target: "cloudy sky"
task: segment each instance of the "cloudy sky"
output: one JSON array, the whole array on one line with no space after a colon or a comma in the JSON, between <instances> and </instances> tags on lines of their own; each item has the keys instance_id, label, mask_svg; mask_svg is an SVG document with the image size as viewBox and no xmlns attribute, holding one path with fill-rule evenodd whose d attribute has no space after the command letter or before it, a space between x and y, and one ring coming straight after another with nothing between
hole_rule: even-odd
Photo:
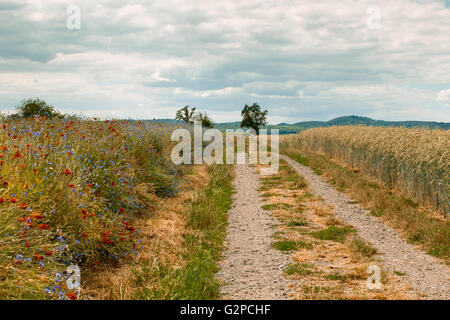
<instances>
[{"instance_id":1,"label":"cloudy sky","mask_svg":"<svg viewBox=\"0 0 450 320\"><path fill-rule=\"evenodd\" d=\"M23 98L40 97L63 111L88 115L139 118L173 118L177 109L187 104L206 111L217 122L240 120L241 106L255 102L268 109L270 123L310 120L328 120L337 116L354 114L389 120L421 120L450 121L450 0L336 1L271 0L184 1L178 0L148 1L98 0L0 0L0 108L2 112L12 111Z\"/></svg>"}]
</instances>

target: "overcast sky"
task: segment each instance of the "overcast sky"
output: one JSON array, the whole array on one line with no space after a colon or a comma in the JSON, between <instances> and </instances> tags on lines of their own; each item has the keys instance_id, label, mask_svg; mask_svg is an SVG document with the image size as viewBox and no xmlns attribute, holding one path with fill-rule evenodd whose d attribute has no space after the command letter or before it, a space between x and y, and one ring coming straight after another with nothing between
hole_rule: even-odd
<instances>
[{"instance_id":1,"label":"overcast sky","mask_svg":"<svg viewBox=\"0 0 450 320\"><path fill-rule=\"evenodd\" d=\"M12 111L23 98L39 97L63 111L88 115L139 118L173 118L177 109L188 104L206 112L217 122L240 120L241 106L255 102L268 109L270 123L310 120L328 120L334 117L353 114L388 120L430 120L450 122L450 1L440 0L350 1L250 0L198 1L164 0L154 1L0 0L0 107L2 112ZM77 25L76 7L80 9L80 29Z\"/></svg>"}]
</instances>

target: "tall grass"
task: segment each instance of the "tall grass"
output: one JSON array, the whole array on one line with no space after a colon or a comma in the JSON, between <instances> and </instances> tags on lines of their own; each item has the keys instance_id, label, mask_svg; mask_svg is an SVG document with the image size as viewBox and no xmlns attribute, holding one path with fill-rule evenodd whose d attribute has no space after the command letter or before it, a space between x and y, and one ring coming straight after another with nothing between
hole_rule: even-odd
<instances>
[{"instance_id":1,"label":"tall grass","mask_svg":"<svg viewBox=\"0 0 450 320\"><path fill-rule=\"evenodd\" d=\"M429 204L447 214L450 212L450 131L442 130L395 128L376 127L346 126L344 127L335 127L311 129L291 137L291 145L303 150L324 153L327 157L335 159L367 174L380 179L391 188L397 188L406 193L414 200L419 203Z\"/></svg>"},{"instance_id":2,"label":"tall grass","mask_svg":"<svg viewBox=\"0 0 450 320\"><path fill-rule=\"evenodd\" d=\"M171 165L169 152L170 140L169 128L160 125L129 121L52 120L40 118L10 121L0 118L0 298L7 299L34 298L76 298L76 293L68 290L65 279L67 266L77 263L82 269L84 265L113 261L133 253L139 247L139 231L132 226L132 217L157 205L158 198L173 195L177 189L177 172Z\"/></svg>"},{"instance_id":3,"label":"tall grass","mask_svg":"<svg viewBox=\"0 0 450 320\"><path fill-rule=\"evenodd\" d=\"M205 188L197 197L188 209L187 224L188 229L186 233L183 258L184 262L183 266L178 268L165 264L157 264L135 273L136 283L140 288L137 295L138 299L194 300L217 299L219 295L219 283L215 277L219 269L217 263L220 258L226 233L227 219L227 213L231 206L232 184L232 166L226 165L212 165L207 168L210 175L208 183ZM151 289L147 289L149 282L154 282Z\"/></svg>"}]
</instances>

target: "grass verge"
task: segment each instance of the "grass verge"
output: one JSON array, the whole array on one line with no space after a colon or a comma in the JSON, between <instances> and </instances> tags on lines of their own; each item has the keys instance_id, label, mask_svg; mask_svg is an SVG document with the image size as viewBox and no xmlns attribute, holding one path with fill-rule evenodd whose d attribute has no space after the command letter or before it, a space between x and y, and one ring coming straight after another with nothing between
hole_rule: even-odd
<instances>
[{"instance_id":1,"label":"grass verge","mask_svg":"<svg viewBox=\"0 0 450 320\"><path fill-rule=\"evenodd\" d=\"M232 185L232 167L224 165L215 165L208 168L210 179L205 189L194 201L188 211L188 220L184 246L183 258L184 262L180 267L174 267L168 264L157 263L147 268L141 268L135 275L136 286L141 286L137 293L136 298L141 299L160 299L195 300L214 299L219 296L219 282L214 278L218 270L217 262L220 258L226 233L227 213L231 205Z\"/></svg>"}]
</instances>

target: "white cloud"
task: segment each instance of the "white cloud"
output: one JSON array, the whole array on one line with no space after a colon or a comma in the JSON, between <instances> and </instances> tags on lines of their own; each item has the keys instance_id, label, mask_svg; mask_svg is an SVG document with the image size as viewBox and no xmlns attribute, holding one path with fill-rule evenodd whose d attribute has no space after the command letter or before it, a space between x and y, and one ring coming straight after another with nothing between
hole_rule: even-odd
<instances>
[{"instance_id":1,"label":"white cloud","mask_svg":"<svg viewBox=\"0 0 450 320\"><path fill-rule=\"evenodd\" d=\"M441 91L437 94L436 99L437 102L445 104L446 106L450 106L450 89L446 89L448 90L443 90Z\"/></svg>"},{"instance_id":2,"label":"white cloud","mask_svg":"<svg viewBox=\"0 0 450 320\"><path fill-rule=\"evenodd\" d=\"M270 121L299 121L305 119L328 119L334 116L356 114L387 118L450 121L447 90L437 91L450 86L450 10L440 0L418 0L376 1L381 10L382 29L368 29L366 23L368 16L366 11L373 0L311 1L304 0L254 1L248 2L236 0L217 2L202 0L187 1L175 0L145 2L134 0L96 1L80 0L76 3L81 9L82 26L80 30L66 30L67 7L73 0L8 0L6 4L0 4L0 105L3 111L24 98L36 95L51 100L57 106L75 111L96 112L135 116L149 114L172 118L177 107L190 104L207 111L218 122L239 115L239 109L246 103L258 102L270 111Z\"/></svg>"}]
</instances>

